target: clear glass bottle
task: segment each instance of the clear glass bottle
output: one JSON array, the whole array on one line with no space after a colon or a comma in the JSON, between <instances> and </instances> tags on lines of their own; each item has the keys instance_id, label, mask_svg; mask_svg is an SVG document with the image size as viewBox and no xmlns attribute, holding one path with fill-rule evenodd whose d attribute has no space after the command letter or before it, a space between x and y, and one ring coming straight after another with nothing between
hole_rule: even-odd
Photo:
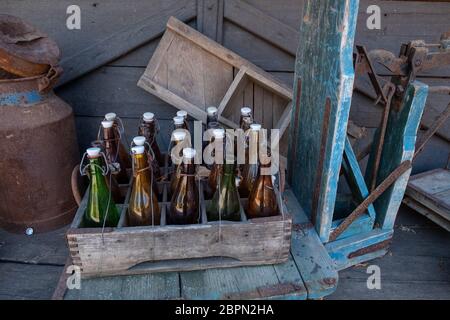
<instances>
[{"instance_id":1,"label":"clear glass bottle","mask_svg":"<svg viewBox=\"0 0 450 320\"><path fill-rule=\"evenodd\" d=\"M157 197L157 190L154 189L153 179L151 171L151 167L147 158L145 148L144 146L132 146L133 162L133 181L127 216L129 226L140 226L151 225L156 226L160 224L160 210Z\"/></svg>"},{"instance_id":2,"label":"clear glass bottle","mask_svg":"<svg viewBox=\"0 0 450 320\"><path fill-rule=\"evenodd\" d=\"M93 228L98 227L116 227L120 218L120 214L116 206L106 182L105 172L101 169L108 165L103 162L101 156L101 148L89 148L86 150L89 161L89 177L90 181L89 188L89 196L87 206L83 218L82 227L89 227Z\"/></svg>"},{"instance_id":3,"label":"clear glass bottle","mask_svg":"<svg viewBox=\"0 0 450 320\"><path fill-rule=\"evenodd\" d=\"M194 163L195 154L196 154L195 150L191 148L185 148L183 151L183 162L181 165L181 174L174 193L173 193L167 216L167 223L179 225L182 224L193 224L198 222L199 218L199 191L195 179L196 167Z\"/></svg>"},{"instance_id":4,"label":"clear glass bottle","mask_svg":"<svg viewBox=\"0 0 450 320\"><path fill-rule=\"evenodd\" d=\"M226 162L223 166L223 172L220 178L219 184L210 203L207 205L207 213L208 221L215 221L222 220L237 221L241 221L239 195L236 187L235 172L235 164Z\"/></svg>"}]
</instances>

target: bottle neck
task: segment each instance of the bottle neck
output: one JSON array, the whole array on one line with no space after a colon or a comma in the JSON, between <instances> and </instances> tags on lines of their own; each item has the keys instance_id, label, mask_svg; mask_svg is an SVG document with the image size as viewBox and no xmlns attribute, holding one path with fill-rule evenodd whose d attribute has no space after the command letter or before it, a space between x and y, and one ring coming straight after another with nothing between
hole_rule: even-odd
<instances>
[{"instance_id":1,"label":"bottle neck","mask_svg":"<svg viewBox=\"0 0 450 320\"><path fill-rule=\"evenodd\" d=\"M134 164L135 174L139 174L138 170L140 170L144 169L148 167L148 163L147 158L145 154L135 154L134 156L133 154Z\"/></svg>"},{"instance_id":2,"label":"bottle neck","mask_svg":"<svg viewBox=\"0 0 450 320\"><path fill-rule=\"evenodd\" d=\"M187 177L191 177L192 174L192 178L194 178L195 172L195 164L191 163L186 164L186 163L183 162L182 167L182 174L186 174L190 176Z\"/></svg>"},{"instance_id":3,"label":"bottle neck","mask_svg":"<svg viewBox=\"0 0 450 320\"><path fill-rule=\"evenodd\" d=\"M147 129L151 135L154 135L156 132L156 128L155 121L143 121L142 125L147 128Z\"/></svg>"}]
</instances>

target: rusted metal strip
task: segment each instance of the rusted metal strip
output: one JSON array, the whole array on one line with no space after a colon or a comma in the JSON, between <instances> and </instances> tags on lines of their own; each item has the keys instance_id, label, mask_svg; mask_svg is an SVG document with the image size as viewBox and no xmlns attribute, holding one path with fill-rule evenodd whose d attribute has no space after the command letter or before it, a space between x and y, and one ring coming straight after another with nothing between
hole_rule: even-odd
<instances>
[{"instance_id":1,"label":"rusted metal strip","mask_svg":"<svg viewBox=\"0 0 450 320\"><path fill-rule=\"evenodd\" d=\"M389 83L388 88L388 95L383 112L382 120L380 126L380 133L377 145L374 162L372 169L371 178L371 182L370 191L373 191L375 189L378 172L381 159L381 156L384 144L385 136L391 105L392 98L395 91L395 86L391 83Z\"/></svg>"},{"instance_id":2,"label":"rusted metal strip","mask_svg":"<svg viewBox=\"0 0 450 320\"><path fill-rule=\"evenodd\" d=\"M364 248L362 248L350 253L347 257L350 259L368 254L377 251L384 249L390 246L392 239L388 239L383 241L376 244L374 244Z\"/></svg>"},{"instance_id":3,"label":"rusted metal strip","mask_svg":"<svg viewBox=\"0 0 450 320\"><path fill-rule=\"evenodd\" d=\"M316 171L315 184L312 201L311 216L311 220L314 226L316 224L318 212L317 213L319 202L320 188L322 183L323 169L324 162L326 154L326 148L328 137L329 126L331 111L331 101L329 97L326 98L323 120L322 125L321 140L321 144L319 156L319 160L318 165Z\"/></svg>"},{"instance_id":4,"label":"rusted metal strip","mask_svg":"<svg viewBox=\"0 0 450 320\"><path fill-rule=\"evenodd\" d=\"M369 195L335 230L331 233L330 237L330 241L336 240L338 236L342 234L351 224L356 219L367 210L368 206L371 204L380 196L404 173L412 167L410 159L403 162L382 182L372 191Z\"/></svg>"},{"instance_id":5,"label":"rusted metal strip","mask_svg":"<svg viewBox=\"0 0 450 320\"><path fill-rule=\"evenodd\" d=\"M278 284L265 286L256 288L256 289L243 292L231 293L221 298L226 299L237 300L246 299L256 299L267 298L271 297L284 296L290 294L304 294L306 290L304 287L299 285L295 283L280 283Z\"/></svg>"},{"instance_id":6,"label":"rusted metal strip","mask_svg":"<svg viewBox=\"0 0 450 320\"><path fill-rule=\"evenodd\" d=\"M432 126L428 129L424 135L420 140L416 149L413 160L414 161L417 156L424 148L426 144L437 131L445 122L450 116L450 102L447 107L439 116L434 122Z\"/></svg>"}]
</instances>

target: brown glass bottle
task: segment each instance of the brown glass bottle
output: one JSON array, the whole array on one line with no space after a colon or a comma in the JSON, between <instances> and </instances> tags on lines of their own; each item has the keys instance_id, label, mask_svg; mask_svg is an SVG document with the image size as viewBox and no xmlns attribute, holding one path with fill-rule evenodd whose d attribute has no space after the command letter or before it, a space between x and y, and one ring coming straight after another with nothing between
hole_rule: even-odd
<instances>
[{"instance_id":1,"label":"brown glass bottle","mask_svg":"<svg viewBox=\"0 0 450 320\"><path fill-rule=\"evenodd\" d=\"M252 189L248 198L247 212L247 216L249 219L261 217L265 217L278 215L279 211L276 196L273 185L272 180L272 176L269 174L265 174L262 172L264 169L268 171L270 170L270 163L268 164L260 165L260 169L257 177L255 181Z\"/></svg>"},{"instance_id":2,"label":"brown glass bottle","mask_svg":"<svg viewBox=\"0 0 450 320\"><path fill-rule=\"evenodd\" d=\"M163 157L157 142L156 136L157 134L156 121L153 113L149 112L143 113L143 119L138 129L138 133L140 136L144 136L149 143L154 155L156 160L161 167L165 165L164 161L164 157Z\"/></svg>"},{"instance_id":3,"label":"brown glass bottle","mask_svg":"<svg viewBox=\"0 0 450 320\"><path fill-rule=\"evenodd\" d=\"M181 175L174 193L172 196L167 217L167 224L193 224L198 222L199 218L199 193L195 178L196 168L194 162L195 154L195 150L190 148L185 148L183 151L183 162L181 165Z\"/></svg>"},{"instance_id":4,"label":"brown glass bottle","mask_svg":"<svg viewBox=\"0 0 450 320\"><path fill-rule=\"evenodd\" d=\"M183 110L179 110L176 114L178 117L182 117L184 122L184 129L189 130L188 128L189 128L187 120L188 115L187 111Z\"/></svg>"},{"instance_id":5,"label":"brown glass bottle","mask_svg":"<svg viewBox=\"0 0 450 320\"><path fill-rule=\"evenodd\" d=\"M115 124L111 121L102 121L103 135L103 139L104 143L105 153L108 163L113 164L118 163L121 168L117 168L115 175L118 183L124 184L129 183L129 178L126 170L126 166L121 160L119 156L118 141L116 137L115 130L113 126Z\"/></svg>"},{"instance_id":6,"label":"brown glass bottle","mask_svg":"<svg viewBox=\"0 0 450 320\"><path fill-rule=\"evenodd\" d=\"M121 134L120 133L120 128L117 115L114 113L107 113L105 116L105 120L108 121L113 121L114 132L117 143L117 147L119 151L119 153L118 157L120 158L120 162L124 165L125 169L130 169L131 167L131 159L121 139L123 138Z\"/></svg>"},{"instance_id":7,"label":"brown glass bottle","mask_svg":"<svg viewBox=\"0 0 450 320\"><path fill-rule=\"evenodd\" d=\"M145 151L144 156L144 157L147 162L151 167L151 170L148 172L152 175L151 179L153 186L153 191L154 189L157 195L159 191L157 183L158 178L161 176L160 169L157 163L152 157L152 156L149 151L149 146L146 142L146 138L143 136L138 136L133 138L133 144L136 146L143 146Z\"/></svg>"},{"instance_id":8,"label":"brown glass bottle","mask_svg":"<svg viewBox=\"0 0 450 320\"><path fill-rule=\"evenodd\" d=\"M115 203L123 203L124 201L124 197L121 192L120 189L119 185L116 179L116 175L112 174L111 170L109 170L107 175L106 176L106 181L108 188L111 192L113 199ZM104 153L104 144L101 140L96 140L91 143L92 148L98 148L102 150Z\"/></svg>"},{"instance_id":9,"label":"brown glass bottle","mask_svg":"<svg viewBox=\"0 0 450 320\"><path fill-rule=\"evenodd\" d=\"M218 122L218 110L216 107L212 106L211 106L207 108L207 118L206 127L207 129L211 129L210 123Z\"/></svg>"},{"instance_id":10,"label":"brown glass bottle","mask_svg":"<svg viewBox=\"0 0 450 320\"><path fill-rule=\"evenodd\" d=\"M187 123L183 117L179 116L175 116L173 119L174 125L174 130L181 129L189 130L188 127Z\"/></svg>"},{"instance_id":11,"label":"brown glass bottle","mask_svg":"<svg viewBox=\"0 0 450 320\"><path fill-rule=\"evenodd\" d=\"M216 155L219 156L218 154L214 154L214 162L212 166L211 165L211 170L209 175L205 189L205 195L207 199L211 199L216 191L218 184L218 178L222 175L223 171L223 161L216 161ZM212 130L212 138L210 144L217 140L223 143L225 136L225 131L223 128L220 128ZM223 152L226 150L222 150L222 154ZM221 158L223 159L223 155Z\"/></svg>"},{"instance_id":12,"label":"brown glass bottle","mask_svg":"<svg viewBox=\"0 0 450 320\"><path fill-rule=\"evenodd\" d=\"M253 144L256 148L253 150L249 147L246 148L246 162L242 168L242 179L238 189L241 197L246 198L248 197L252 189L254 183L258 174L258 169L257 152L259 133L262 125L256 124L251 124L251 128L249 132L249 137L248 142ZM250 152L256 152L256 154L250 155Z\"/></svg>"},{"instance_id":13,"label":"brown glass bottle","mask_svg":"<svg viewBox=\"0 0 450 320\"><path fill-rule=\"evenodd\" d=\"M152 181L151 167L149 165L144 146L136 146L132 148L134 167L132 189L127 216L129 226L139 226L152 225L156 226L160 224L160 210L156 193Z\"/></svg>"}]
</instances>

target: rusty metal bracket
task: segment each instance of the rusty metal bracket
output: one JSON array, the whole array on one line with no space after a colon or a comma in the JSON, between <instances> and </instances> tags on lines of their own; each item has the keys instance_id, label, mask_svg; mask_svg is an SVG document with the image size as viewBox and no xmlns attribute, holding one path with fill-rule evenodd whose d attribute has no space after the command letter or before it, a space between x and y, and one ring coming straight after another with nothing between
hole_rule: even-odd
<instances>
[{"instance_id":1,"label":"rusty metal bracket","mask_svg":"<svg viewBox=\"0 0 450 320\"><path fill-rule=\"evenodd\" d=\"M362 203L358 206L353 211L330 235L330 241L336 240L338 236L342 234L351 224L354 221L367 210L368 206L371 204L389 188L398 178L412 167L411 161L407 160L401 164L382 182L370 193Z\"/></svg>"}]
</instances>

